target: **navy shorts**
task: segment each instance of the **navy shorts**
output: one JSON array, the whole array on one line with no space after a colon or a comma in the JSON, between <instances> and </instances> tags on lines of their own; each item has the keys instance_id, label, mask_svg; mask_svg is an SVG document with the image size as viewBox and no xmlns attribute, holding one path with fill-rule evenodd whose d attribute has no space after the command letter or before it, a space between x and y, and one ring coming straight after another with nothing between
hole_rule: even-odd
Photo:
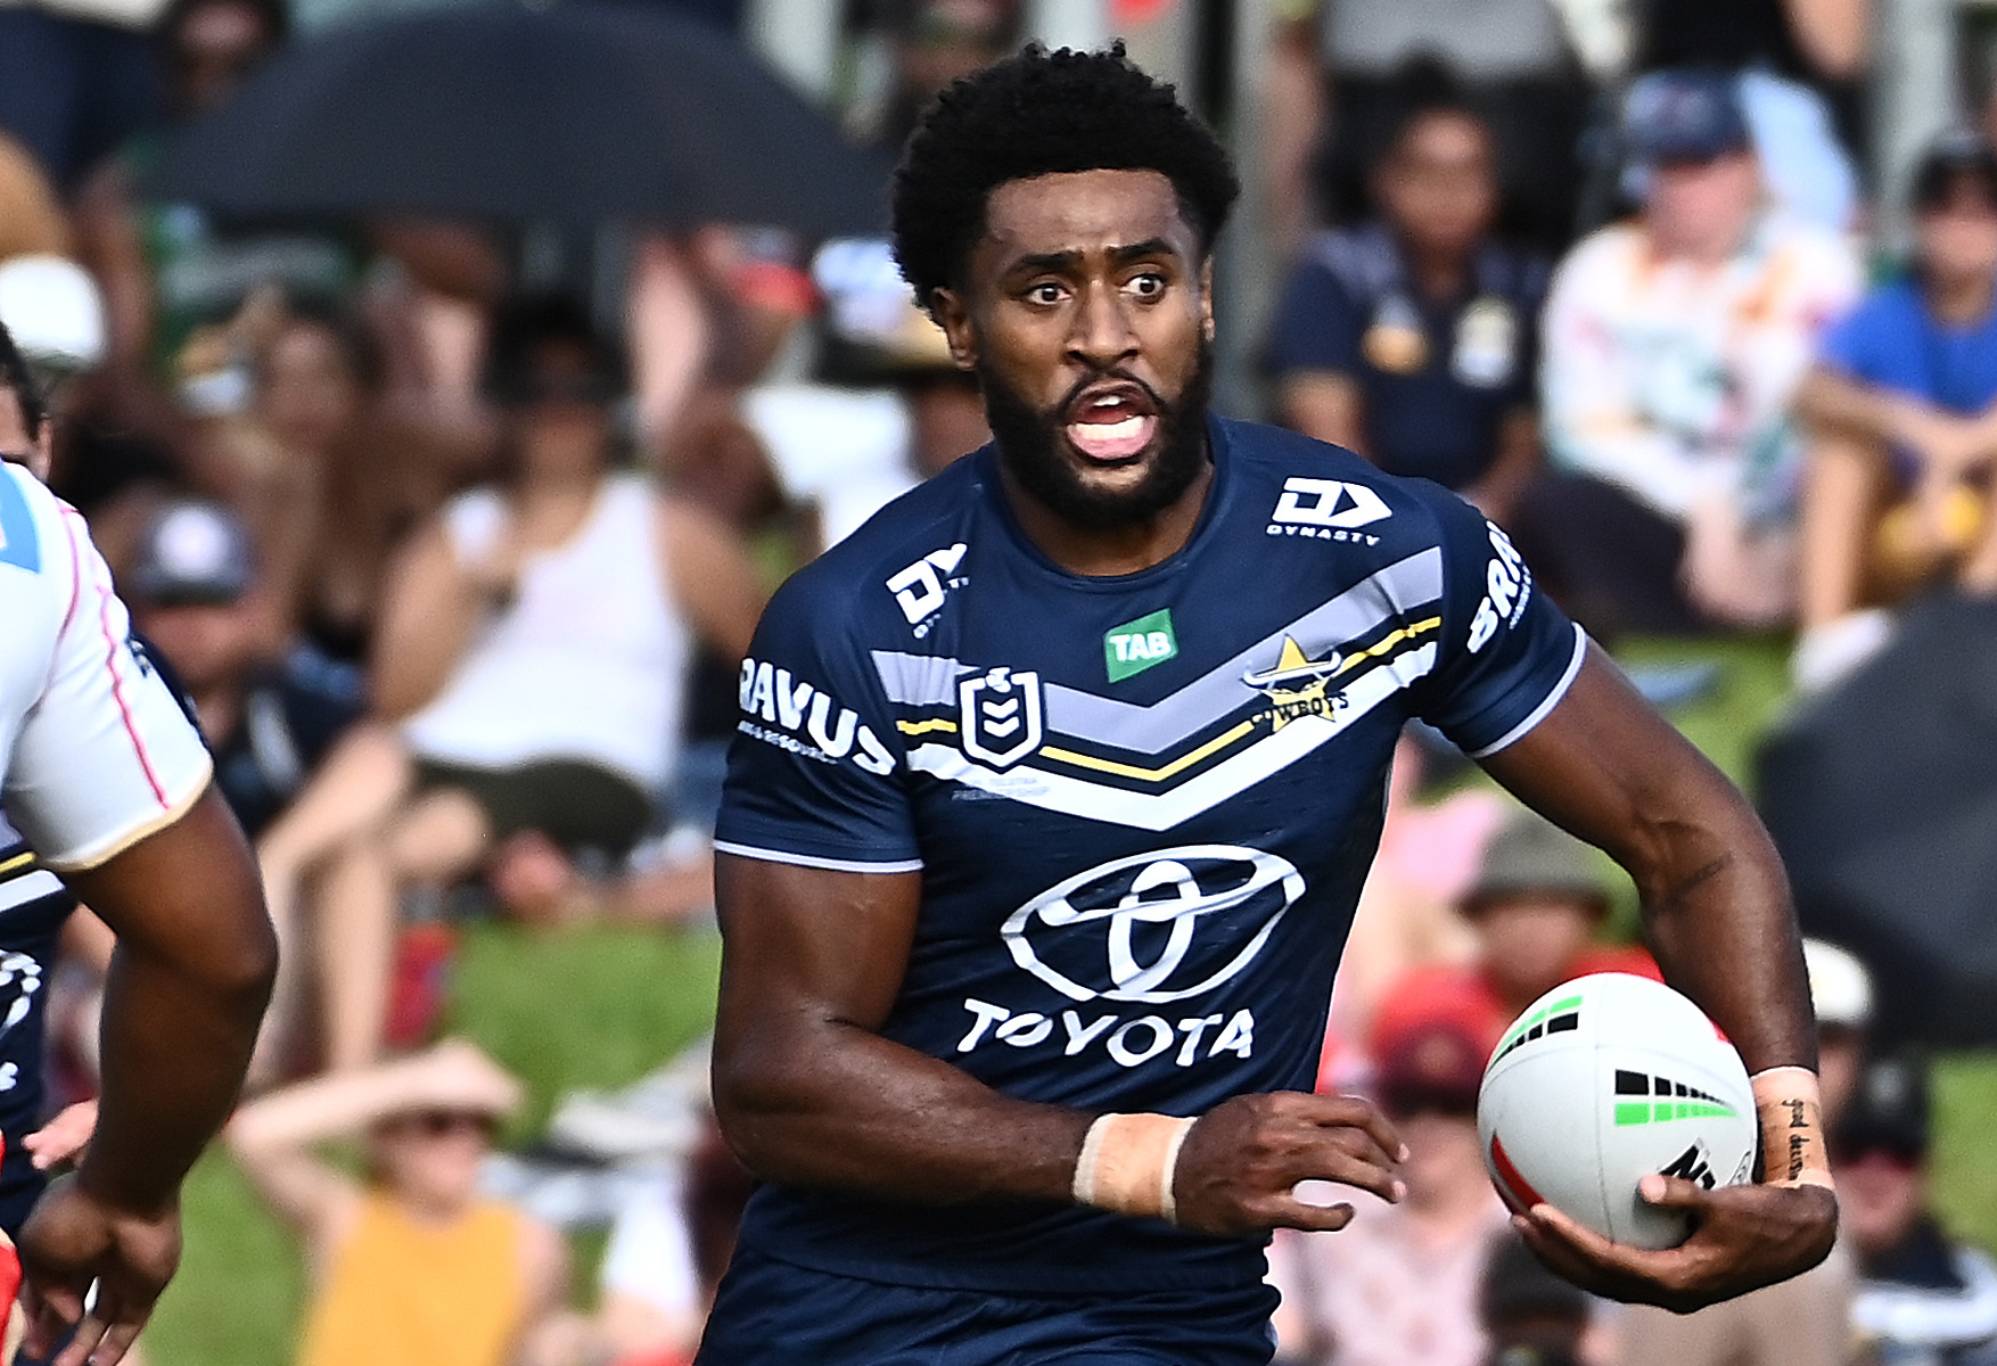
<instances>
[{"instance_id":1,"label":"navy shorts","mask_svg":"<svg viewBox=\"0 0 1997 1366\"><path fill-rule=\"evenodd\" d=\"M1270 1321L1278 1296L1267 1284L1193 1291L1114 1292L1083 1296L1021 1296L887 1284L807 1269L739 1247L718 1294L695 1366L1042 1366L1266 1366L1274 1352Z\"/></svg>"}]
</instances>

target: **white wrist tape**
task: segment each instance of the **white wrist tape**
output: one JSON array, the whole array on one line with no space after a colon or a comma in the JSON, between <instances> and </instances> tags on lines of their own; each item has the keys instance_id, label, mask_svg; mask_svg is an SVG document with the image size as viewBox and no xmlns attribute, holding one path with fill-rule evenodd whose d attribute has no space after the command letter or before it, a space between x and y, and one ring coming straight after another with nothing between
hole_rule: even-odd
<instances>
[{"instance_id":1,"label":"white wrist tape","mask_svg":"<svg viewBox=\"0 0 1997 1366\"><path fill-rule=\"evenodd\" d=\"M1812 1185L1834 1190L1822 1119L1818 1076L1807 1068L1792 1065L1766 1069L1750 1078L1762 1135L1764 1179L1769 1184L1793 1186Z\"/></svg>"},{"instance_id":2,"label":"white wrist tape","mask_svg":"<svg viewBox=\"0 0 1997 1366\"><path fill-rule=\"evenodd\" d=\"M1122 1114L1100 1115L1087 1132L1074 1173L1073 1196L1076 1202L1131 1216L1175 1220L1176 1211L1173 1185L1178 1153L1195 1119L1148 1113Z\"/></svg>"}]
</instances>

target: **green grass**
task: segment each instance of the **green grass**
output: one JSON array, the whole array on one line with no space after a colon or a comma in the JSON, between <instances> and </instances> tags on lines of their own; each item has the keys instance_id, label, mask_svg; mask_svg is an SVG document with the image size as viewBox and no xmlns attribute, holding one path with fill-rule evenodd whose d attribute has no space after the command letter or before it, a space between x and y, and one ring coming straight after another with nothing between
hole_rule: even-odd
<instances>
[{"instance_id":1,"label":"green grass","mask_svg":"<svg viewBox=\"0 0 1997 1366\"><path fill-rule=\"evenodd\" d=\"M480 1043L527 1081L533 1100L520 1132L531 1132L563 1089L614 1085L636 1078L698 1035L708 1023L719 953L713 937L594 930L549 936L487 928L470 933L457 971L455 1029ZM303 1272L290 1240L265 1216L226 1158L211 1155L196 1171L186 1194L188 1247L184 1269L163 1303L147 1343L156 1366L278 1366L287 1359L303 1291ZM1991 1161L1988 1136L1997 1130L1997 1056L1975 1055L1944 1059L1938 1080L1937 1182L1946 1219L1959 1233L1997 1249L1997 1162ZM1719 690L1673 719L1737 780L1748 777L1755 739L1780 711L1785 653L1774 643L1749 641L1695 646L1634 645L1624 655L1632 663L1711 659L1724 666ZM581 1249L587 1265L594 1242Z\"/></svg>"},{"instance_id":2,"label":"green grass","mask_svg":"<svg viewBox=\"0 0 1997 1366\"><path fill-rule=\"evenodd\" d=\"M458 963L450 1028L478 1042L525 1081L532 1099L519 1128L524 1134L541 1124L559 1093L573 1088L615 1086L635 1079L699 1036L710 1024L720 947L712 934L671 935L627 930L593 930L541 935L488 927L470 931ZM164 1299L145 1342L155 1366L279 1366L288 1360L305 1288L302 1264L291 1238L268 1217L226 1156L211 1152L190 1179L185 1198L186 1254L181 1273ZM600 1239L589 1239L579 1249L584 1283L600 1251Z\"/></svg>"}]
</instances>

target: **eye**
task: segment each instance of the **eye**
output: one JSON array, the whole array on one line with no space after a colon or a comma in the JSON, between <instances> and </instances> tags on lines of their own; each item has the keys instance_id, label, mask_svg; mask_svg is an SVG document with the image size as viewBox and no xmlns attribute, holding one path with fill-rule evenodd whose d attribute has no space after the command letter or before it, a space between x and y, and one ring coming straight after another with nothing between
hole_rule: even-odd
<instances>
[{"instance_id":1,"label":"eye","mask_svg":"<svg viewBox=\"0 0 1997 1366\"><path fill-rule=\"evenodd\" d=\"M1125 286L1140 299L1151 300L1160 297L1167 290L1167 281L1162 274L1155 272L1145 272L1131 278Z\"/></svg>"},{"instance_id":2,"label":"eye","mask_svg":"<svg viewBox=\"0 0 1997 1366\"><path fill-rule=\"evenodd\" d=\"M1042 281L1028 287L1024 296L1029 303L1044 306L1052 306L1060 303L1066 296L1067 290L1060 283L1052 281Z\"/></svg>"}]
</instances>

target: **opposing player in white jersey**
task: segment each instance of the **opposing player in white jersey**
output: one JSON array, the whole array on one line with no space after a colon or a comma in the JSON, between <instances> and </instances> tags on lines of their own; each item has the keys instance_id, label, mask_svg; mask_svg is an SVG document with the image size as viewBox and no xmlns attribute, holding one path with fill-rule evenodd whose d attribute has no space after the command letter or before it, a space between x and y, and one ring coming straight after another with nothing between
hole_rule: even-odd
<instances>
[{"instance_id":1,"label":"opposing player in white jersey","mask_svg":"<svg viewBox=\"0 0 1997 1366\"><path fill-rule=\"evenodd\" d=\"M97 1131L78 1172L45 1195L19 1238L29 1354L45 1355L67 1336L54 1366L111 1366L122 1358L178 1264L180 1245L178 1198L181 1179L234 1104L269 989L276 951L253 860L237 826L211 783L211 766L200 736L130 636L128 618L80 515L52 495L27 469L45 415L10 338L0 331L0 431L32 448L0 450L0 792L9 818L45 867L59 874L117 933L102 1019L102 1091ZM0 1285L20 1274L0 1259Z\"/></svg>"}]
</instances>

